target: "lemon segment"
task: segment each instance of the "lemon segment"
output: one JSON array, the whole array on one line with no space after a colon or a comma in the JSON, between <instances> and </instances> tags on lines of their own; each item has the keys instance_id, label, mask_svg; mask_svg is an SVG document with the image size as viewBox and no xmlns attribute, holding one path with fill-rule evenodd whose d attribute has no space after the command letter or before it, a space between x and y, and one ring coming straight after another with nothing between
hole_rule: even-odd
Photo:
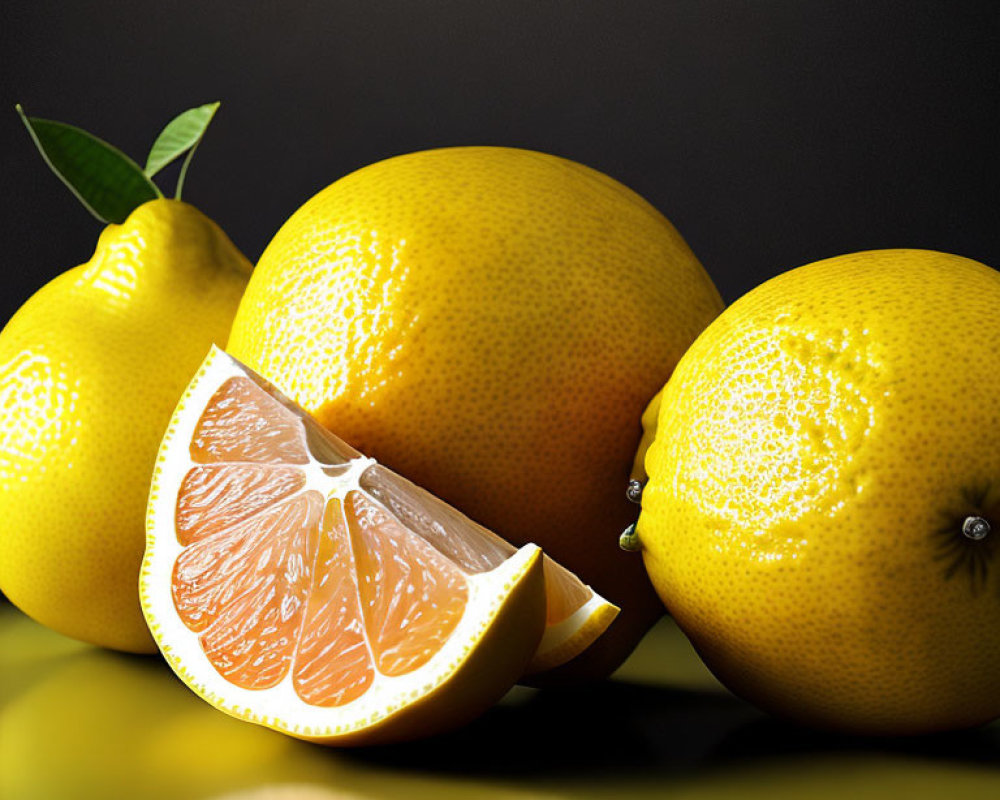
<instances>
[{"instance_id":1,"label":"lemon segment","mask_svg":"<svg viewBox=\"0 0 1000 800\"><path fill-rule=\"evenodd\" d=\"M147 510L147 544L140 577L140 599L149 627L167 662L194 692L227 714L311 741L340 745L382 743L429 735L465 722L495 702L519 677L539 644L545 624L546 593L541 550L530 544L490 562L464 568L476 539L444 568L440 560L452 551L433 537L444 529L426 516L438 513L433 505L416 516L371 491L365 478L377 465L323 430L269 384L214 347L178 405L160 449ZM261 549L234 555L268 507L287 508L311 494L327 507L322 531L315 522L312 537L320 540L319 550L283 536L283 528L270 526ZM367 495L365 516L350 517L339 541L351 543L342 556L325 562L320 558L330 509L346 509L358 495ZM346 626L326 614L311 615L315 597L346 580L355 586L339 603L355 604ZM448 602L457 596L461 614L444 635L423 644L411 636ZM194 562L213 562L199 573L194 599L201 604L193 615L183 593L190 552L213 542L222 544L193 557ZM302 672L322 675L344 689L318 697L303 687ZM226 474L192 501L193 477L212 469ZM431 581L457 576L462 585L441 591L419 575L438 564ZM273 652L290 653L283 675L270 681L265 674L274 664ZM278 616L262 630L254 626L277 591ZM397 538L367 539L362 526L374 520ZM275 574L266 559L280 549L294 550ZM307 595L296 595L282 583L306 575ZM351 678L338 678L360 655L368 670ZM260 655L234 675L231 666L258 645ZM292 490L272 491L265 486L267 475L279 475ZM403 666L392 655L403 646L421 650ZM242 598L264 583L263 601L241 606ZM279 625L298 614L299 621L285 639ZM388 596L388 613L379 617L379 598ZM341 646L344 635L359 634L356 645ZM396 582L392 570L409 556ZM390 479L382 472L378 484L384 491ZM380 652L387 631L394 644ZM250 582L240 582L239 570L245 570ZM211 569L220 560L229 560L217 571ZM399 537L413 539L408 550ZM232 393L233 384L250 388Z\"/></svg>"}]
</instances>

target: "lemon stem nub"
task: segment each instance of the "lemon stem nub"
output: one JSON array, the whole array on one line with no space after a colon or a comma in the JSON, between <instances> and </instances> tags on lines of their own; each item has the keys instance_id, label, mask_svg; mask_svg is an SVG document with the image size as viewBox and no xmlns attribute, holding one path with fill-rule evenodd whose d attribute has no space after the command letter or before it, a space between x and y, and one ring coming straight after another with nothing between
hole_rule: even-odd
<instances>
[{"instance_id":1,"label":"lemon stem nub","mask_svg":"<svg viewBox=\"0 0 1000 800\"><path fill-rule=\"evenodd\" d=\"M635 504L640 504L643 491L643 482L633 479L628 482L628 485L626 491L626 496L629 501Z\"/></svg>"},{"instance_id":2,"label":"lemon stem nub","mask_svg":"<svg viewBox=\"0 0 1000 800\"><path fill-rule=\"evenodd\" d=\"M962 534L973 541L980 541L986 537L991 531L991 524L985 519L978 516L970 516L965 518L962 525Z\"/></svg>"},{"instance_id":3,"label":"lemon stem nub","mask_svg":"<svg viewBox=\"0 0 1000 800\"><path fill-rule=\"evenodd\" d=\"M619 538L619 547L623 550L629 552L637 552L642 549L642 545L638 535L635 523L632 523L622 532Z\"/></svg>"}]
</instances>

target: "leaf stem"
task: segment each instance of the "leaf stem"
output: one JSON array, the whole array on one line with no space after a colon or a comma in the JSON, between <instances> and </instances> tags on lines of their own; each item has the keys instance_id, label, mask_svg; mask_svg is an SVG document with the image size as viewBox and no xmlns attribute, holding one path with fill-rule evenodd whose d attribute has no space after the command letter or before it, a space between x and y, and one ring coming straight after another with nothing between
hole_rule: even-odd
<instances>
[{"instance_id":1,"label":"leaf stem","mask_svg":"<svg viewBox=\"0 0 1000 800\"><path fill-rule=\"evenodd\" d=\"M176 184L175 193L174 198L179 201L182 199L182 191L188 168L195 152L202 138L200 137L190 148L182 163Z\"/></svg>"}]
</instances>

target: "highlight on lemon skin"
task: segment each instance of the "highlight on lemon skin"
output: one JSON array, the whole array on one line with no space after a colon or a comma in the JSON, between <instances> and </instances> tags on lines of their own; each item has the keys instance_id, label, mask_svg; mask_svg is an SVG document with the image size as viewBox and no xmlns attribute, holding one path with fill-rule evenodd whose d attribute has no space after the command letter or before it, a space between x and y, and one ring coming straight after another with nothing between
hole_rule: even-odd
<instances>
[{"instance_id":1,"label":"highlight on lemon skin","mask_svg":"<svg viewBox=\"0 0 1000 800\"><path fill-rule=\"evenodd\" d=\"M1000 717L1000 582L996 533L1000 520L1000 320L1000 272L966 258L924 250L878 250L840 256L793 270L762 284L732 305L696 340L661 393L656 427L642 465L648 474L637 528L645 566L663 601L712 671L733 691L770 712L813 726L866 735L908 735L972 727Z\"/></svg>"},{"instance_id":2,"label":"highlight on lemon skin","mask_svg":"<svg viewBox=\"0 0 1000 800\"><path fill-rule=\"evenodd\" d=\"M213 348L178 405L159 451L147 513L147 545L139 583L142 607L156 642L175 672L200 696L226 713L305 739L336 745L372 744L424 736L459 725L489 707L525 673L578 648L595 614L613 617L614 608L531 544L517 549L422 489L366 457L329 432L267 382L222 351Z\"/></svg>"}]
</instances>

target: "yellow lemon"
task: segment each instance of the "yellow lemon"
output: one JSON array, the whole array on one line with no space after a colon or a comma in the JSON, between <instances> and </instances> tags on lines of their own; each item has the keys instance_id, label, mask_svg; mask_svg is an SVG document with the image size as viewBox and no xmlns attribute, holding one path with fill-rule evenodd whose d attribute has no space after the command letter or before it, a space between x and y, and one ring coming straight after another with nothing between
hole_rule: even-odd
<instances>
[{"instance_id":1,"label":"yellow lemon","mask_svg":"<svg viewBox=\"0 0 1000 800\"><path fill-rule=\"evenodd\" d=\"M790 271L755 289L722 313L685 355L661 396L656 437L644 461L649 473L638 526L646 567L662 599L715 673L735 692L777 713L819 726L872 734L906 734L973 726L1000 714L1000 500L1000 274L978 262L942 253L917 250L883 250L841 256Z\"/></svg>"},{"instance_id":2,"label":"yellow lemon","mask_svg":"<svg viewBox=\"0 0 1000 800\"><path fill-rule=\"evenodd\" d=\"M269 379L341 438L422 486L514 544L536 543L623 611L599 641L563 668L584 675L604 674L617 666L663 609L636 561L617 551L611 534L636 517L623 492L640 434L640 411L670 374L686 347L723 306L712 282L674 227L642 198L609 177L574 162L541 153L500 147L460 147L418 152L376 163L343 178L313 197L285 223L263 254L235 318L229 352Z\"/></svg>"},{"instance_id":3,"label":"yellow lemon","mask_svg":"<svg viewBox=\"0 0 1000 800\"><path fill-rule=\"evenodd\" d=\"M139 608L138 577L144 546L144 514L158 444L177 400L212 343L223 341L252 267L217 226L189 204L159 198L141 205L122 223L107 226L90 261L55 278L28 300L0 333L0 586L9 599L37 620L65 634L97 644L129 651L156 650Z\"/></svg>"}]
</instances>

